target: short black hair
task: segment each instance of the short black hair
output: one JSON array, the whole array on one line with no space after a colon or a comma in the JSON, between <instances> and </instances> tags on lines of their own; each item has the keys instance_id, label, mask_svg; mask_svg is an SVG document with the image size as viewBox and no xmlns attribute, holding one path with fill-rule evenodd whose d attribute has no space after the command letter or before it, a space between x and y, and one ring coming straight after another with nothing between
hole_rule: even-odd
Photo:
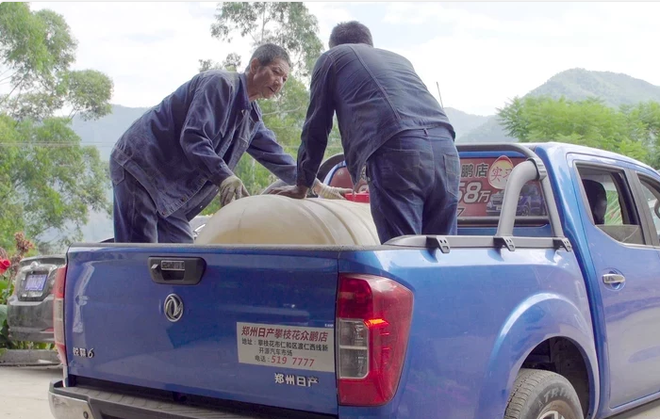
<instances>
[{"instance_id":1,"label":"short black hair","mask_svg":"<svg viewBox=\"0 0 660 419\"><path fill-rule=\"evenodd\" d=\"M329 47L332 48L338 45L345 44L367 44L373 47L373 42L371 32L366 26L359 22L355 21L346 22L340 23L333 28L329 42Z\"/></svg>"},{"instance_id":2,"label":"short black hair","mask_svg":"<svg viewBox=\"0 0 660 419\"><path fill-rule=\"evenodd\" d=\"M255 50L250 59L247 67L245 72L248 72L250 68L251 63L253 59L257 58L261 66L264 66L269 64L274 60L278 58L286 61L290 68L292 65L288 52L283 48L277 45L270 43L266 43L261 45Z\"/></svg>"}]
</instances>

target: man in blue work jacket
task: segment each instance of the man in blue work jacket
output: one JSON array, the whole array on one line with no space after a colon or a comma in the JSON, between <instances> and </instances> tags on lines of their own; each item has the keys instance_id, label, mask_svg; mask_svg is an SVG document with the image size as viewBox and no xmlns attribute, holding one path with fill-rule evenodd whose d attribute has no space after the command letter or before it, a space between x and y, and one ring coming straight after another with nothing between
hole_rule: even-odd
<instances>
[{"instance_id":1,"label":"man in blue work jacket","mask_svg":"<svg viewBox=\"0 0 660 419\"><path fill-rule=\"evenodd\" d=\"M110 170L114 196L114 222L115 242L148 243L191 243L193 238L189 221L202 211L218 193L223 206L248 194L241 180L232 171L245 151L290 186L296 182L296 162L277 143L273 132L265 127L256 99L272 97L280 91L288 76L291 65L287 52L281 47L271 44L264 44L256 49L245 73L212 70L196 75L134 122L118 141L111 153ZM315 193L326 198L343 198L338 189L322 184L317 180L314 184Z\"/></svg>"},{"instance_id":2,"label":"man in blue work jacket","mask_svg":"<svg viewBox=\"0 0 660 419\"><path fill-rule=\"evenodd\" d=\"M369 186L371 210L381 244L401 235L422 234L456 234L459 179L459 157L454 143L455 132L442 108L423 83L408 60L397 54L373 47L370 29L355 21L336 25L331 35L328 50L317 60L312 76L310 91L310 103L302 134L302 142L298 154L298 176L296 185L274 189L271 193L304 199L307 190L312 186L323 156L336 111L347 166L354 184L360 179L364 166Z\"/></svg>"}]
</instances>

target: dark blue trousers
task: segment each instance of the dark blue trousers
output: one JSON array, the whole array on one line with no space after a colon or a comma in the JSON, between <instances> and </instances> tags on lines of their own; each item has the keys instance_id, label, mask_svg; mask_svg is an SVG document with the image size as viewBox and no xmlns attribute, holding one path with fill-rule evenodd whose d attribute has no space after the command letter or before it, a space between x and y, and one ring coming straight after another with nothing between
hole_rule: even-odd
<instances>
[{"instance_id":1,"label":"dark blue trousers","mask_svg":"<svg viewBox=\"0 0 660 419\"><path fill-rule=\"evenodd\" d=\"M162 217L157 210L155 204L146 189L129 173L120 165L111 158L110 163L110 171L113 187L113 205L114 239L118 243L193 243L192 231L189 222L182 210L167 217Z\"/></svg>"},{"instance_id":2,"label":"dark blue trousers","mask_svg":"<svg viewBox=\"0 0 660 419\"><path fill-rule=\"evenodd\" d=\"M369 187L371 211L381 243L402 235L455 235L457 231L457 211L460 175L460 164L457 150L448 130L442 127L425 129L404 131L385 143L367 161L367 176L369 180Z\"/></svg>"}]
</instances>

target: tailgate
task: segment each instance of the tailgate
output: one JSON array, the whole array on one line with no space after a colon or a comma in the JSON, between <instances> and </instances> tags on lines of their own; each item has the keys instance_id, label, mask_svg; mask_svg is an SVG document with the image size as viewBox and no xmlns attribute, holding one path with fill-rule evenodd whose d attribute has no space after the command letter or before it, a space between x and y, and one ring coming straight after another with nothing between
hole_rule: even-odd
<instances>
[{"instance_id":1,"label":"tailgate","mask_svg":"<svg viewBox=\"0 0 660 419\"><path fill-rule=\"evenodd\" d=\"M170 391L324 413L337 413L334 341L334 326L337 285L337 253L295 250L231 249L152 245L126 248L114 245L108 248L74 248L69 251L65 295L65 333L69 376L78 376Z\"/></svg>"}]
</instances>

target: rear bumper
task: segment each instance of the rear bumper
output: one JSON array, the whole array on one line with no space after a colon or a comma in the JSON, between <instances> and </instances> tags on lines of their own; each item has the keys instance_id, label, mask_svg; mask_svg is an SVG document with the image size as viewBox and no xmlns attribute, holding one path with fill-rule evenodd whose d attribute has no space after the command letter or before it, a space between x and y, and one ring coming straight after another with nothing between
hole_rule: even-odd
<instances>
[{"instance_id":1,"label":"rear bumper","mask_svg":"<svg viewBox=\"0 0 660 419\"><path fill-rule=\"evenodd\" d=\"M52 415L57 419L103 419L107 418L120 419L252 419L273 419L302 418L302 416L294 414L289 415L265 414L255 405L254 412L241 412L228 409L212 409L179 403L153 397L143 397L85 387L63 387L62 381L52 381L49 388L49 403ZM318 415L306 415L306 417L318 419Z\"/></svg>"},{"instance_id":2,"label":"rear bumper","mask_svg":"<svg viewBox=\"0 0 660 419\"><path fill-rule=\"evenodd\" d=\"M8 303L7 322L9 326L9 336L11 340L49 343L53 343L54 339L53 332L53 321L52 317L53 309L53 297L50 295L41 301L21 301L15 296L10 297Z\"/></svg>"},{"instance_id":3,"label":"rear bumper","mask_svg":"<svg viewBox=\"0 0 660 419\"><path fill-rule=\"evenodd\" d=\"M91 407L87 398L79 398L78 395L65 395L64 389L62 386L62 381L54 381L50 383L49 394L49 404L52 415L57 419L72 419L77 418L94 419L96 418L101 419L101 415L92 415Z\"/></svg>"},{"instance_id":4,"label":"rear bumper","mask_svg":"<svg viewBox=\"0 0 660 419\"><path fill-rule=\"evenodd\" d=\"M47 330L40 330L32 328L16 327L10 327L9 337L11 341L22 341L40 343L54 343L54 336L53 332L50 328Z\"/></svg>"}]
</instances>

